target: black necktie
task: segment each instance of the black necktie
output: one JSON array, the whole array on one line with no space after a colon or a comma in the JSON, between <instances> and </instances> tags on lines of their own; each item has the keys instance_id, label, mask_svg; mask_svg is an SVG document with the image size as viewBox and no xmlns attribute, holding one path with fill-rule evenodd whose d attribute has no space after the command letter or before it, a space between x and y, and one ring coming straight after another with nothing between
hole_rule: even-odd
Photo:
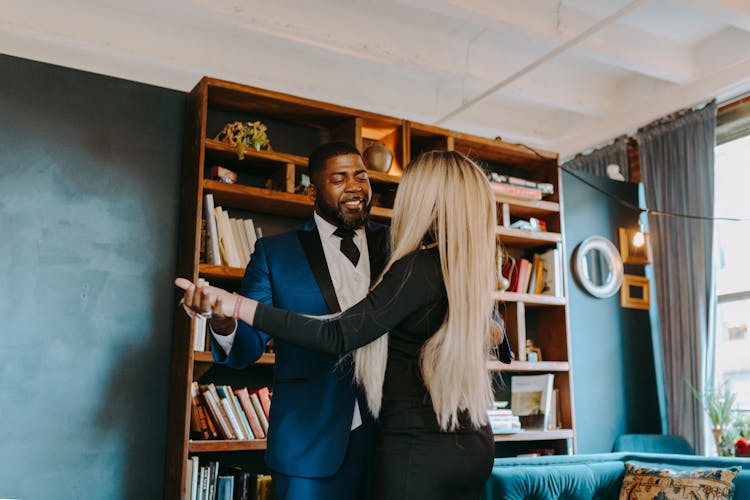
<instances>
[{"instance_id":1,"label":"black necktie","mask_svg":"<svg viewBox=\"0 0 750 500\"><path fill-rule=\"evenodd\" d=\"M339 228L332 234L341 238L340 250L352 263L356 267L360 257L360 252L353 240L354 234L353 229Z\"/></svg>"}]
</instances>

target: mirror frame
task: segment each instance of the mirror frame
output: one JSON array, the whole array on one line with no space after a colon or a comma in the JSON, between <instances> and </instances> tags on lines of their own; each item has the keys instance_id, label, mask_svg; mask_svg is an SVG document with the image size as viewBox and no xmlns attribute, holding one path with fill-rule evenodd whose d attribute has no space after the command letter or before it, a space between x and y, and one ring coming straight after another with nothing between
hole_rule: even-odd
<instances>
[{"instance_id":1,"label":"mirror frame","mask_svg":"<svg viewBox=\"0 0 750 500\"><path fill-rule=\"evenodd\" d=\"M623 262L617 249L611 241L601 236L591 236L583 241L576 249L573 259L573 266L575 275L577 280L584 289L591 295L598 298L607 298L617 293L622 285L624 273ZM597 285L583 274L585 254L593 250L597 250L601 251L604 257L611 266L613 275L613 279L608 283L604 285Z\"/></svg>"}]
</instances>

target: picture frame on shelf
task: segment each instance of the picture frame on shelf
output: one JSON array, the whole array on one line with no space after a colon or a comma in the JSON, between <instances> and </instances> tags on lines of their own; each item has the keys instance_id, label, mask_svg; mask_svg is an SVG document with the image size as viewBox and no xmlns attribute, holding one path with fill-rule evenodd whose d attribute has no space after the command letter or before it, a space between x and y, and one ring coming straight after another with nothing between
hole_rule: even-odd
<instances>
[{"instance_id":1,"label":"picture frame on shelf","mask_svg":"<svg viewBox=\"0 0 750 500\"><path fill-rule=\"evenodd\" d=\"M629 274L625 274L623 278L623 283L621 289L621 307L626 308L647 310L650 309L650 281L647 277Z\"/></svg>"},{"instance_id":2,"label":"picture frame on shelf","mask_svg":"<svg viewBox=\"0 0 750 500\"><path fill-rule=\"evenodd\" d=\"M525 347L526 354L526 360L529 362L539 362L543 361L541 349L538 347L536 347L531 339L526 339L526 349Z\"/></svg>"},{"instance_id":3,"label":"picture frame on shelf","mask_svg":"<svg viewBox=\"0 0 750 500\"><path fill-rule=\"evenodd\" d=\"M649 233L641 232L643 239L642 244L638 246L634 243L635 236L641 230L637 228L629 228L619 227L619 239L620 253L624 264L629 265L650 265L652 261Z\"/></svg>"}]
</instances>

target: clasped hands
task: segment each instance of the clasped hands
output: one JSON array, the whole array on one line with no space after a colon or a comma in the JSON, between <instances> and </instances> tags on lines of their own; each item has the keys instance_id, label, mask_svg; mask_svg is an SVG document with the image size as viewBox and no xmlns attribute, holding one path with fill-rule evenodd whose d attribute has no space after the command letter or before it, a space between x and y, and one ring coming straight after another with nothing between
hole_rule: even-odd
<instances>
[{"instance_id":1,"label":"clasped hands","mask_svg":"<svg viewBox=\"0 0 750 500\"><path fill-rule=\"evenodd\" d=\"M184 278L177 278L174 284L185 292L180 304L188 315L192 318L198 315L219 320L226 319L232 319L235 313L235 308L238 306L236 296L220 288L214 287L207 284L201 278L196 285L189 280Z\"/></svg>"}]
</instances>

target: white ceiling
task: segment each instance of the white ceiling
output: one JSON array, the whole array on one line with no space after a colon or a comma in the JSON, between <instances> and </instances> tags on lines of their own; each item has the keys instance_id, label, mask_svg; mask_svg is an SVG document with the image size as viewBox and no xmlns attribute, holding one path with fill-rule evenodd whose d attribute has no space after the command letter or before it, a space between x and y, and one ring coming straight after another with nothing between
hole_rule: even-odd
<instances>
[{"instance_id":1,"label":"white ceiling","mask_svg":"<svg viewBox=\"0 0 750 500\"><path fill-rule=\"evenodd\" d=\"M597 145L673 111L716 97L722 100L750 91L750 0L266 0L3 0L0 4L0 49L3 53L186 91L207 75L445 127L558 151L563 158Z\"/></svg>"}]
</instances>

